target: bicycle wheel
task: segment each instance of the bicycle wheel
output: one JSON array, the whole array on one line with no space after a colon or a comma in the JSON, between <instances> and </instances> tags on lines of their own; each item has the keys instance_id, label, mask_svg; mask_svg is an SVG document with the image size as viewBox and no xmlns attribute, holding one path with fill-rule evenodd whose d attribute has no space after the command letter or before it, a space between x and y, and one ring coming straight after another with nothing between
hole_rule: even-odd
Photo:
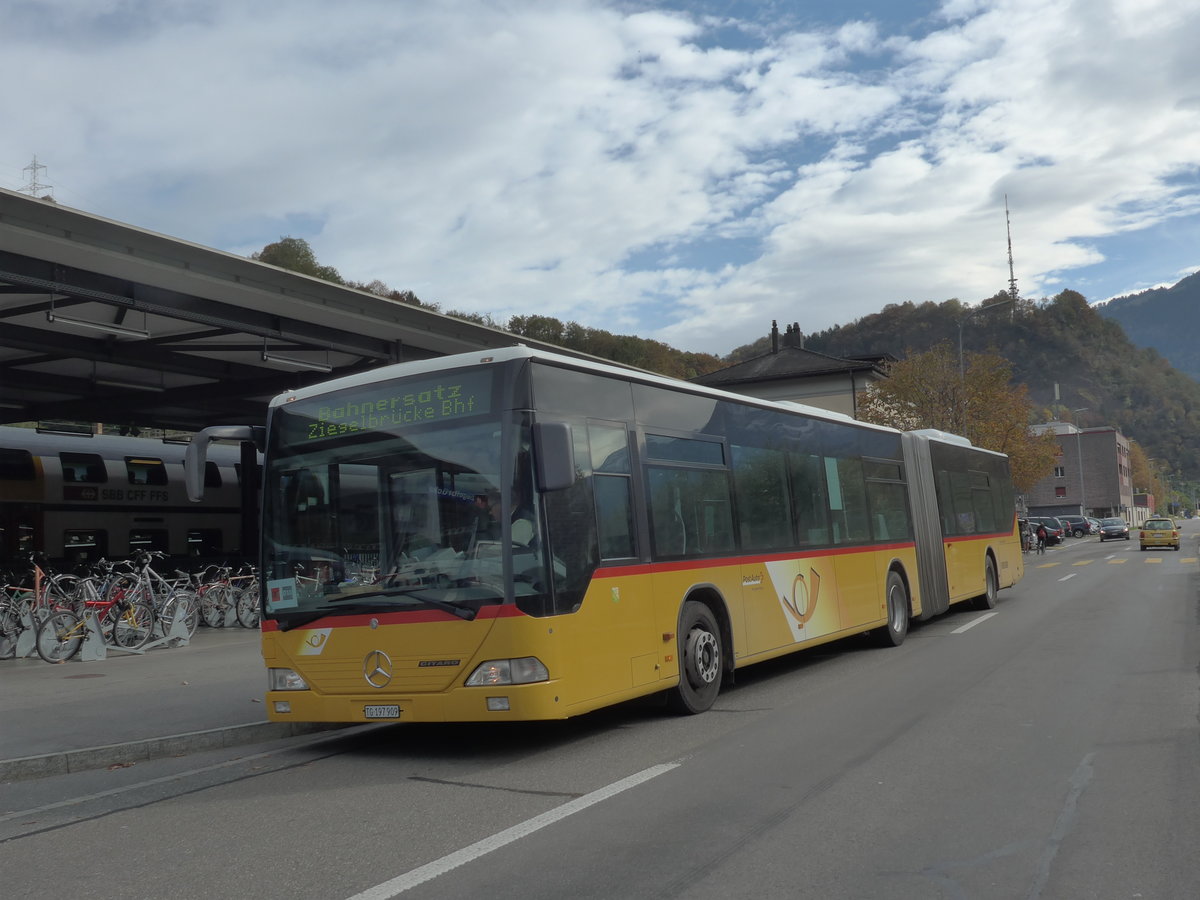
<instances>
[{"instance_id":1,"label":"bicycle wheel","mask_svg":"<svg viewBox=\"0 0 1200 900\"><path fill-rule=\"evenodd\" d=\"M236 601L236 614L238 622L243 628L258 628L260 619L259 591L256 585L244 589L238 593Z\"/></svg>"},{"instance_id":2,"label":"bicycle wheel","mask_svg":"<svg viewBox=\"0 0 1200 900\"><path fill-rule=\"evenodd\" d=\"M199 621L199 604L197 596L192 591L179 590L172 592L163 604L158 619L160 627L159 631L164 637L170 633L176 617L182 617L186 625L187 635L189 639L194 635Z\"/></svg>"},{"instance_id":3,"label":"bicycle wheel","mask_svg":"<svg viewBox=\"0 0 1200 900\"><path fill-rule=\"evenodd\" d=\"M200 612L201 620L208 627L222 627L225 623L227 609L232 605L231 591L227 585L212 585L200 595Z\"/></svg>"},{"instance_id":4,"label":"bicycle wheel","mask_svg":"<svg viewBox=\"0 0 1200 900\"><path fill-rule=\"evenodd\" d=\"M126 649L137 649L149 642L154 632L154 615L152 607L142 602L130 603L115 613L110 620L111 628L107 635L109 642L114 646Z\"/></svg>"},{"instance_id":5,"label":"bicycle wheel","mask_svg":"<svg viewBox=\"0 0 1200 900\"><path fill-rule=\"evenodd\" d=\"M119 574L113 576L106 585L102 593L102 599L107 602L115 602L131 594L139 584L134 576L127 574Z\"/></svg>"},{"instance_id":6,"label":"bicycle wheel","mask_svg":"<svg viewBox=\"0 0 1200 900\"><path fill-rule=\"evenodd\" d=\"M86 632L83 620L74 613L67 610L57 610L40 623L37 630L35 644L38 655L44 660L51 663L65 662L73 657L81 648Z\"/></svg>"},{"instance_id":7,"label":"bicycle wheel","mask_svg":"<svg viewBox=\"0 0 1200 900\"><path fill-rule=\"evenodd\" d=\"M22 629L17 603L9 598L0 601L0 659L9 659L15 657L16 640Z\"/></svg>"}]
</instances>

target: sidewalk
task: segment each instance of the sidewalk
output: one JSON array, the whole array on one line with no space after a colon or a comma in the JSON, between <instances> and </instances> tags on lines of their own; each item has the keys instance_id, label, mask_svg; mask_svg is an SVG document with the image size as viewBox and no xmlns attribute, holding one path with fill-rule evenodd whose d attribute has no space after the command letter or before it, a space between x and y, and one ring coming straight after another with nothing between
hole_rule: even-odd
<instances>
[{"instance_id":1,"label":"sidewalk","mask_svg":"<svg viewBox=\"0 0 1200 900\"><path fill-rule=\"evenodd\" d=\"M267 677L259 651L259 631L236 628L208 629L201 626L187 646L155 649L140 655L112 652L103 660L52 665L37 657L0 661L0 783L288 737L329 727L268 723L263 703Z\"/></svg>"}]
</instances>

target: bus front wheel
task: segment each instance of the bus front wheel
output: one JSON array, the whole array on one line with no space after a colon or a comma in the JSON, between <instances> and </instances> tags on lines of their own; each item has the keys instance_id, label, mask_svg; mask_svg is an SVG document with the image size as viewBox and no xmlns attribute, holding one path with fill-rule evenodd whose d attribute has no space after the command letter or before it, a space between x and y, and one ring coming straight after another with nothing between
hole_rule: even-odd
<instances>
[{"instance_id":1,"label":"bus front wheel","mask_svg":"<svg viewBox=\"0 0 1200 900\"><path fill-rule=\"evenodd\" d=\"M668 705L675 712L685 714L697 714L705 711L712 706L720 689L723 664L720 629L712 612L706 605L695 601L687 601L681 610L679 633L679 649L680 681L678 687L668 694Z\"/></svg>"},{"instance_id":2,"label":"bus front wheel","mask_svg":"<svg viewBox=\"0 0 1200 900\"><path fill-rule=\"evenodd\" d=\"M909 625L909 610L908 593L903 580L897 571L891 571L888 575L886 586L886 608L888 619L887 624L877 631L878 642L883 646L900 646L906 638Z\"/></svg>"}]
</instances>

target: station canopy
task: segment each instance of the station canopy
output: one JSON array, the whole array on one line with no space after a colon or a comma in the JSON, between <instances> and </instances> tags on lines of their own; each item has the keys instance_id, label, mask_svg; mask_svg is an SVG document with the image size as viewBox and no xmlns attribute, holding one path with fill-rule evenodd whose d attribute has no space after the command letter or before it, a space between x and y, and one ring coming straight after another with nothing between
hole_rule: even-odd
<instances>
[{"instance_id":1,"label":"station canopy","mask_svg":"<svg viewBox=\"0 0 1200 900\"><path fill-rule=\"evenodd\" d=\"M269 399L283 391L393 363L520 344L571 354L564 349L370 294L64 207L48 200L0 189L0 422L79 421L194 431L208 425L262 423Z\"/></svg>"}]
</instances>

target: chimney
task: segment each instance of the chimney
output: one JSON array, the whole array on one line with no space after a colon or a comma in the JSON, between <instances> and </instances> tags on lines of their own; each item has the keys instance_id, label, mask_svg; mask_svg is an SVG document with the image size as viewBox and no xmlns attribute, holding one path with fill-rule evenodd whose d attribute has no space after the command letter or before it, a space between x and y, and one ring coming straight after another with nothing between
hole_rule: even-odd
<instances>
[{"instance_id":1,"label":"chimney","mask_svg":"<svg viewBox=\"0 0 1200 900\"><path fill-rule=\"evenodd\" d=\"M771 350L772 354L777 354L779 350L779 333L776 320L773 320L771 330Z\"/></svg>"},{"instance_id":2,"label":"chimney","mask_svg":"<svg viewBox=\"0 0 1200 900\"><path fill-rule=\"evenodd\" d=\"M804 336L799 327L798 322L794 322L792 326L794 334L794 344L797 348L802 349L804 348Z\"/></svg>"}]
</instances>

